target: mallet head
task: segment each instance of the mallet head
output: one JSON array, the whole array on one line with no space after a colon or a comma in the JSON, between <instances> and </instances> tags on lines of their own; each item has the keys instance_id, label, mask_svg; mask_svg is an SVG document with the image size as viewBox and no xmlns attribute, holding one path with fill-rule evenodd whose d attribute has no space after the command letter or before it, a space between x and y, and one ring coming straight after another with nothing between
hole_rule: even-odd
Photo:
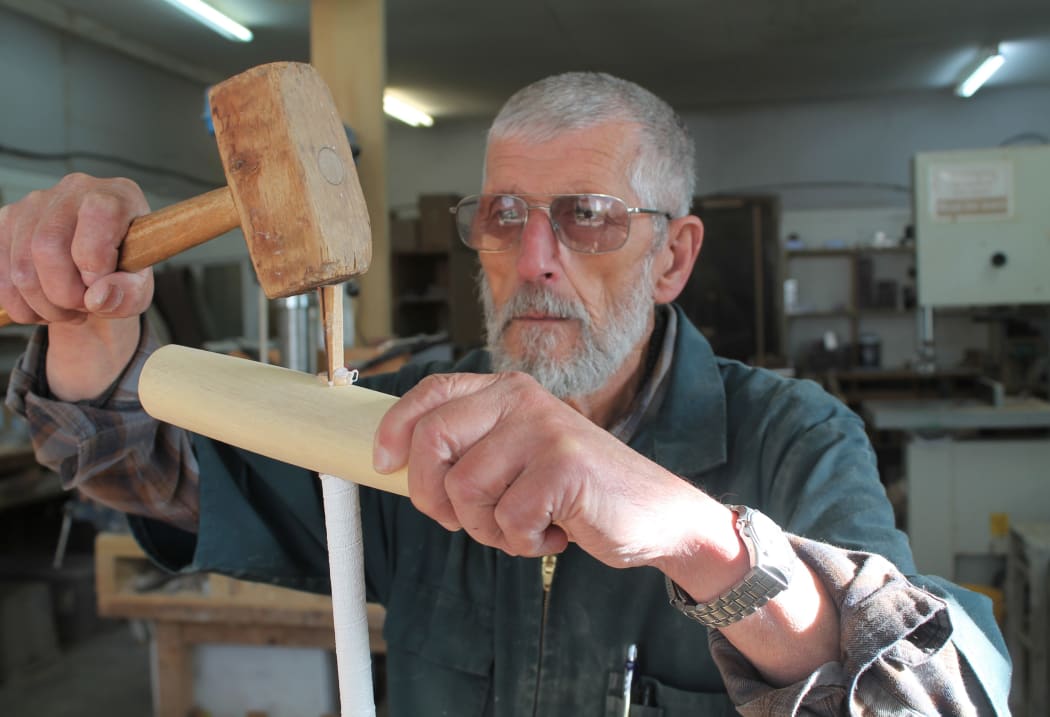
<instances>
[{"instance_id":1,"label":"mallet head","mask_svg":"<svg viewBox=\"0 0 1050 717\"><path fill-rule=\"evenodd\" d=\"M209 95L218 149L259 283L268 297L277 298L302 293L365 273L371 260L370 222L345 130L328 88L312 66L301 63L273 63L252 68L213 87Z\"/></svg>"}]
</instances>

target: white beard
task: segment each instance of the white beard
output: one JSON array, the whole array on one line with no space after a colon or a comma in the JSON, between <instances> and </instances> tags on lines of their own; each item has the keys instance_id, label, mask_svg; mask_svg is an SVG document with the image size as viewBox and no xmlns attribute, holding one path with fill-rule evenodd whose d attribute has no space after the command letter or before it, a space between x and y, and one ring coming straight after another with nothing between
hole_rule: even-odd
<instances>
[{"instance_id":1,"label":"white beard","mask_svg":"<svg viewBox=\"0 0 1050 717\"><path fill-rule=\"evenodd\" d=\"M485 319L487 342L495 371L520 371L530 374L557 398L583 397L596 392L616 373L643 336L653 312L650 282L653 259L650 255L645 260L642 275L630 290L612 304L604 327L595 325L580 300L560 296L537 284L525 284L501 307L495 306L484 272L479 272L478 281ZM513 317L532 312L577 320L580 326L579 337L566 356L559 358L557 334L537 326L520 330L521 356L509 355L504 344L504 334Z\"/></svg>"}]
</instances>

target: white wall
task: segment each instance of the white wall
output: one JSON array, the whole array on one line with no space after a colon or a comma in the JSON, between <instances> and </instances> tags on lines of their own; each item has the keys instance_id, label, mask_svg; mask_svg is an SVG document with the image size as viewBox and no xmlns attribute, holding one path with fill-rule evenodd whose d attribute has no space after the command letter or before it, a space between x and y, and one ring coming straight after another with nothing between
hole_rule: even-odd
<instances>
[{"instance_id":1,"label":"white wall","mask_svg":"<svg viewBox=\"0 0 1050 717\"><path fill-rule=\"evenodd\" d=\"M910 206L910 162L915 153L921 151L995 146L1024 132L1050 136L1050 87L983 90L968 101L960 100L948 91L863 100L749 107L730 110L683 113L697 144L698 194L743 191L780 193L785 209ZM389 189L392 206L411 203L420 192L476 192L479 186L486 120L438 121L432 129L389 128Z\"/></svg>"},{"instance_id":2,"label":"white wall","mask_svg":"<svg viewBox=\"0 0 1050 717\"><path fill-rule=\"evenodd\" d=\"M0 145L40 154L59 155L82 152L119 157L153 169L137 169L121 163L74 157L46 161L19 158L0 151L0 165L55 176L74 170L101 174L128 176L143 183L151 194L162 197L182 198L225 183L214 142L201 121L204 87L131 59L119 53L55 31L17 13L0 8L0 94L4 106L0 110ZM173 177L170 173L183 173L202 180L198 182Z\"/></svg>"},{"instance_id":3,"label":"white wall","mask_svg":"<svg viewBox=\"0 0 1050 717\"><path fill-rule=\"evenodd\" d=\"M419 195L429 193L456 193L464 195L477 193L480 189L485 136L490 118L482 120L438 121L430 128L412 128L400 123L389 123L388 128L388 198L391 208L396 209L416 204Z\"/></svg>"},{"instance_id":4,"label":"white wall","mask_svg":"<svg viewBox=\"0 0 1050 717\"><path fill-rule=\"evenodd\" d=\"M898 96L879 99L758 107L690 115L686 119L697 140L699 163L699 193L712 193L772 185L783 190L784 206L789 209L871 206L910 205L910 194L899 190L852 187L789 188L794 183L815 182L889 185L903 187L910 185L910 161L918 151L995 146L1024 132L1050 136L1050 87L982 90L968 101L957 98L948 91Z\"/></svg>"}]
</instances>

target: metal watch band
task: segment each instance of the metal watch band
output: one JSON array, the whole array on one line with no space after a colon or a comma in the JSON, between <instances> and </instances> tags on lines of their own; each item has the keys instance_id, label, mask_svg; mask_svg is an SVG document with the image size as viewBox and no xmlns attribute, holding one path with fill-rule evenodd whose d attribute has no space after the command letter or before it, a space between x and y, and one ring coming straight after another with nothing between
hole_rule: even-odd
<instances>
[{"instance_id":1,"label":"metal watch band","mask_svg":"<svg viewBox=\"0 0 1050 717\"><path fill-rule=\"evenodd\" d=\"M760 513L744 506L726 506L738 513L737 529L752 558L752 568L741 582L713 601L701 604L696 603L675 583L665 576L666 586L671 604L687 616L708 627L719 628L730 625L753 613L788 586L791 571L793 552L786 538L776 525ZM755 521L764 521L760 543L755 531ZM779 545L767 545L770 541L783 543Z\"/></svg>"}]
</instances>

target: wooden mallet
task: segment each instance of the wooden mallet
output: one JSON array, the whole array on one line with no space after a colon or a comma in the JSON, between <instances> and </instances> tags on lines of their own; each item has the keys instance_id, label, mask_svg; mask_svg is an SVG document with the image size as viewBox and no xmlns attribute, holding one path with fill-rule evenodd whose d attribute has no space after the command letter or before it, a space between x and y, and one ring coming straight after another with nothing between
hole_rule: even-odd
<instances>
[{"instance_id":1,"label":"wooden mallet","mask_svg":"<svg viewBox=\"0 0 1050 717\"><path fill-rule=\"evenodd\" d=\"M341 303L334 286L367 270L371 257L371 235L367 211L344 128L326 85L309 64L277 63L253 68L214 87L210 92L211 112L228 186L135 220L123 242L118 267L135 272L240 226L261 287L273 299L320 288L329 378L342 363ZM330 559L342 716L374 716L356 486L324 475L323 488ZM255 386L261 395L275 396L286 390L288 376L295 382L306 378L311 389L322 389L326 398L351 389L329 390L302 374L246 361L235 364L232 376L224 370L231 358L170 345L152 356L138 387L143 404L155 417L193 429L193 421L166 414L156 402L155 371L167 374L161 384L175 390L170 403L228 427L241 422L228 409L247 406L250 397L239 392L223 405L202 402L185 392L195 385L240 386L243 379L269 367L278 371L280 379ZM255 427L248 435L270 438L283 446L302 443L294 435L272 436ZM300 383L290 404L319 397ZM308 435L318 431L308 419L294 424ZM347 424L330 414L324 422L347 431ZM374 413L362 412L370 426L378 419ZM337 443L327 447L330 454L343 454ZM311 465L304 455L294 457L303 466ZM201 364L200 360L217 359L218 364ZM277 408L278 415L289 411L287 405ZM363 427L355 433L364 436L369 430Z\"/></svg>"},{"instance_id":2,"label":"wooden mallet","mask_svg":"<svg viewBox=\"0 0 1050 717\"><path fill-rule=\"evenodd\" d=\"M282 63L256 67L213 88L210 97L216 135L229 187L191 201L189 210L176 207L136 221L124 244L120 268L142 268L241 224L261 287L271 299L319 288L330 385L343 362L342 303L335 285L366 270L372 257L369 219L344 130L326 86L309 65ZM370 439L369 427L379 419L374 411L351 411L337 419L332 399L342 395L360 396L364 389L346 387L336 390L320 385L315 378L289 370L177 346L167 346L151 355L138 386L142 405L156 418L216 436L180 410L227 428L242 424L252 448L267 450L253 438L289 446L309 444L302 439L333 428L339 437L324 450L331 458L345 454L347 442L358 444ZM321 475L330 566L341 707L343 717L374 717L357 486L330 475ZM263 376L257 395L289 400L256 415L264 424L241 423L252 396L238 389L246 378ZM265 431L265 418L274 415L297 416L282 436ZM311 414L295 414L304 402L326 404L331 411L319 425ZM192 389L203 384L222 388L223 401L217 405ZM284 456L305 467L313 467L310 455ZM174 242L163 250L133 248L162 241ZM370 466L370 459L359 450L356 463ZM383 401L373 406L388 406L392 398L378 395ZM149 231L150 240L136 239L141 231ZM335 471L343 466L334 463L322 468ZM159 217L167 211L178 219Z\"/></svg>"},{"instance_id":3,"label":"wooden mallet","mask_svg":"<svg viewBox=\"0 0 1050 717\"><path fill-rule=\"evenodd\" d=\"M209 94L215 134L228 185L133 220L121 247L118 269L137 272L240 226L262 289L269 298L284 297L343 282L366 271L371 261L371 237L369 220L347 137L329 90L314 68L307 64L283 62L258 66L215 85ZM0 308L0 326L11 322L7 314Z\"/></svg>"}]
</instances>

